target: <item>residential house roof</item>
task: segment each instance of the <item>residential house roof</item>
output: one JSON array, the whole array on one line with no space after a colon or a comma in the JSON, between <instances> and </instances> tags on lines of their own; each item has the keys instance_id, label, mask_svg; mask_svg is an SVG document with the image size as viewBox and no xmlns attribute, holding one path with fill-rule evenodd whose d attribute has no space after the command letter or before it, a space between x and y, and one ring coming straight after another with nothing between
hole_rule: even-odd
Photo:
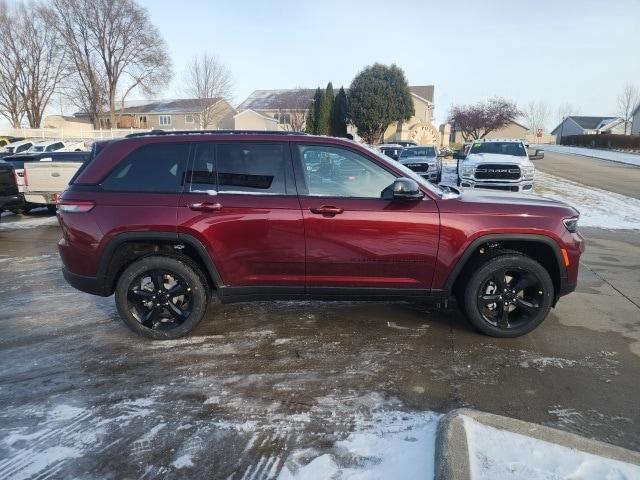
<instances>
[{"instance_id":1,"label":"residential house roof","mask_svg":"<svg viewBox=\"0 0 640 480\"><path fill-rule=\"evenodd\" d=\"M224 99L220 98L199 99L192 98L188 99L150 100L139 100L125 101L124 107L121 112L118 108L118 113L127 114L169 114L198 113ZM86 116L86 112L78 112L73 116Z\"/></svg>"},{"instance_id":2,"label":"residential house roof","mask_svg":"<svg viewBox=\"0 0 640 480\"><path fill-rule=\"evenodd\" d=\"M256 90L236 108L240 111L248 109L256 110L301 109L306 109L314 97L315 89L299 88L295 89ZM409 86L411 93L433 104L434 85L426 85L424 86Z\"/></svg>"},{"instance_id":3,"label":"residential house roof","mask_svg":"<svg viewBox=\"0 0 640 480\"><path fill-rule=\"evenodd\" d=\"M551 133L555 134L556 130L558 130L562 124L568 120L572 120L574 122L580 127L585 130L594 130L604 128L605 126L613 121L620 119L614 116L568 116L556 127L555 127Z\"/></svg>"}]
</instances>

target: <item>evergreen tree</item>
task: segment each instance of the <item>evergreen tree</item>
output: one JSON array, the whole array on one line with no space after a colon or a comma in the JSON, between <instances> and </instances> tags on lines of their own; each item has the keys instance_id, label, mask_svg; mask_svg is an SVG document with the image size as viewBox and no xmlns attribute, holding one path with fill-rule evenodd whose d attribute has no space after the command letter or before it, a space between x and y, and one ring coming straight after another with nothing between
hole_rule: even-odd
<instances>
[{"instance_id":1,"label":"evergreen tree","mask_svg":"<svg viewBox=\"0 0 640 480\"><path fill-rule=\"evenodd\" d=\"M410 119L414 114L414 106L406 78L403 71L395 65L388 66L376 63L372 66L367 67L354 78L349 90L349 113L351 121L358 129L358 133L367 143L374 144L380 141L384 132L392 122L405 121Z\"/></svg>"},{"instance_id":2,"label":"evergreen tree","mask_svg":"<svg viewBox=\"0 0 640 480\"><path fill-rule=\"evenodd\" d=\"M347 97L344 89L342 86L334 100L332 116L332 135L336 137L347 137L347 126L348 108Z\"/></svg>"},{"instance_id":3,"label":"evergreen tree","mask_svg":"<svg viewBox=\"0 0 640 480\"><path fill-rule=\"evenodd\" d=\"M318 87L315 92L314 97L312 104L312 113L311 117L312 121L312 128L310 133L318 134L319 118L320 111L324 96L324 92Z\"/></svg>"},{"instance_id":4,"label":"evergreen tree","mask_svg":"<svg viewBox=\"0 0 640 480\"><path fill-rule=\"evenodd\" d=\"M305 132L311 134L315 134L315 104L314 100L311 100L306 114L305 125Z\"/></svg>"},{"instance_id":5,"label":"evergreen tree","mask_svg":"<svg viewBox=\"0 0 640 480\"><path fill-rule=\"evenodd\" d=\"M323 94L322 102L321 103L318 118L318 122L316 126L317 134L320 135L332 135L332 130L331 126L334 97L333 87L331 82L329 82Z\"/></svg>"}]
</instances>

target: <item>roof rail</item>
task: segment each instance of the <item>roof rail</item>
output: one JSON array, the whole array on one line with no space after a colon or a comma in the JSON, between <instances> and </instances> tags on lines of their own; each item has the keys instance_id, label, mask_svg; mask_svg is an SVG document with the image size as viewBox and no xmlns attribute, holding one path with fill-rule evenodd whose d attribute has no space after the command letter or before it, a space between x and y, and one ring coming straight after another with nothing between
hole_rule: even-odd
<instances>
[{"instance_id":1,"label":"roof rail","mask_svg":"<svg viewBox=\"0 0 640 480\"><path fill-rule=\"evenodd\" d=\"M160 135L181 135L216 134L231 135L238 134L267 135L280 135L284 136L291 135L308 135L307 133L295 131L273 131L251 130L170 130L168 131L157 129L146 132L133 133L126 135L126 138L140 137Z\"/></svg>"}]
</instances>

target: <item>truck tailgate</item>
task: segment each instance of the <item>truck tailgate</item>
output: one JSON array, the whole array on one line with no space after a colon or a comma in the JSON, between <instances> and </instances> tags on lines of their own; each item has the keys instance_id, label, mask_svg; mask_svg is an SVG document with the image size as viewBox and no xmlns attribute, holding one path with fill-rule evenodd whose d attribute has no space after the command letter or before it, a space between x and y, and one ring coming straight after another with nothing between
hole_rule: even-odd
<instances>
[{"instance_id":1,"label":"truck tailgate","mask_svg":"<svg viewBox=\"0 0 640 480\"><path fill-rule=\"evenodd\" d=\"M70 180L83 163L81 162L35 162L25 163L25 192L61 192L65 190Z\"/></svg>"}]
</instances>

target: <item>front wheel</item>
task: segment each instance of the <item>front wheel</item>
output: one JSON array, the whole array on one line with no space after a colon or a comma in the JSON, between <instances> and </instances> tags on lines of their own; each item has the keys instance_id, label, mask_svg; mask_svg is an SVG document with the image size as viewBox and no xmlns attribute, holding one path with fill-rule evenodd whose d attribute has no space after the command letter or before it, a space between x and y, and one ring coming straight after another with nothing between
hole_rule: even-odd
<instances>
[{"instance_id":1,"label":"front wheel","mask_svg":"<svg viewBox=\"0 0 640 480\"><path fill-rule=\"evenodd\" d=\"M546 317L550 310L554 296L554 287L550 275L542 265L528 256L516 253L507 253L493 257L482 263L478 263L478 267L470 272L462 294L463 312L475 328L488 335L496 337L515 337L523 335L535 329Z\"/></svg>"},{"instance_id":2,"label":"front wheel","mask_svg":"<svg viewBox=\"0 0 640 480\"><path fill-rule=\"evenodd\" d=\"M118 280L115 294L116 304L120 315L128 327L140 335L155 339L174 339L186 335L198 325L205 314L207 303L207 288L201 275L190 265L176 258L161 256L149 256L135 262L126 268Z\"/></svg>"}]
</instances>

